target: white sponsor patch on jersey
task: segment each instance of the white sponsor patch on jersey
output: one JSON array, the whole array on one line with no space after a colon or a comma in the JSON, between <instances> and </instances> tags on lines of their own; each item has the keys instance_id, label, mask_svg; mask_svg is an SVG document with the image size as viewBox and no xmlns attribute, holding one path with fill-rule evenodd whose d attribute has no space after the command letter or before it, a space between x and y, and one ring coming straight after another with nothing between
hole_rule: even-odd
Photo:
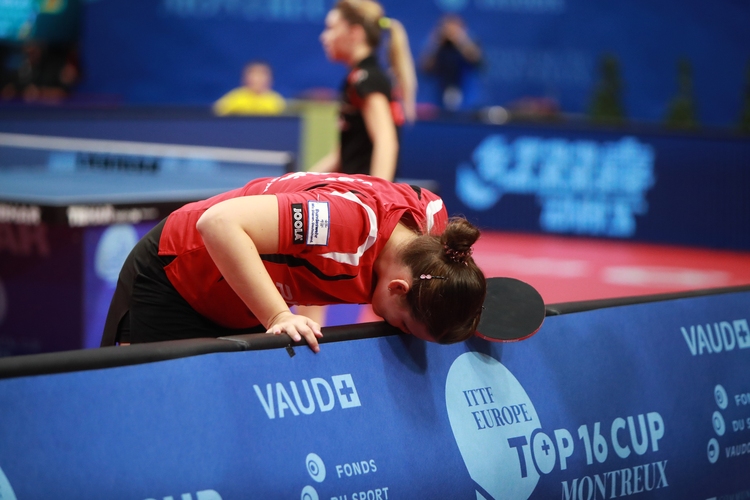
<instances>
[{"instance_id":1,"label":"white sponsor patch on jersey","mask_svg":"<svg viewBox=\"0 0 750 500\"><path fill-rule=\"evenodd\" d=\"M307 245L327 245L329 237L330 213L328 202L308 201L308 224L307 237L306 241Z\"/></svg>"}]
</instances>

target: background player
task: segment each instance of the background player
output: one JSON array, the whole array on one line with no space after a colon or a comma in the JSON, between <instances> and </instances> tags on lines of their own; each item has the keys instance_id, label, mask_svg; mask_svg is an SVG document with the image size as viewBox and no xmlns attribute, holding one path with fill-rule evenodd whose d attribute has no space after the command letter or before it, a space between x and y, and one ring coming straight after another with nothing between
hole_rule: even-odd
<instances>
[{"instance_id":1,"label":"background player","mask_svg":"<svg viewBox=\"0 0 750 500\"><path fill-rule=\"evenodd\" d=\"M368 174L391 181L395 178L398 154L398 128L405 120L414 121L416 114L416 97L417 79L406 33L402 24L394 19L386 18L383 8L376 2L369 0L340 0L328 14L320 40L329 59L346 64L351 69L342 85L340 116L340 139L338 147L312 167L312 171L337 171ZM389 56L391 69L397 79L397 87L393 92L390 79L378 62L377 53L384 31L390 31ZM394 94L399 94L403 105L394 98Z\"/></svg>"}]
</instances>

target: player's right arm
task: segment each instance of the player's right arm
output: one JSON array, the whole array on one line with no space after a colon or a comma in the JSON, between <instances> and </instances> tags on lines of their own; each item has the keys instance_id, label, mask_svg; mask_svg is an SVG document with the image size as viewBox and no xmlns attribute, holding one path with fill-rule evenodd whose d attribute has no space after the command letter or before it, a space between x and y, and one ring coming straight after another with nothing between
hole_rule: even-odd
<instances>
[{"instance_id":1,"label":"player's right arm","mask_svg":"<svg viewBox=\"0 0 750 500\"><path fill-rule=\"evenodd\" d=\"M226 281L269 332L274 334L287 333L295 342L304 337L312 350L319 352L317 337L321 337L320 325L309 318L292 313L267 271L259 255L277 253L279 246L279 227L278 202L274 195L260 195L228 199L209 208L198 221L196 226L212 259Z\"/></svg>"}]
</instances>

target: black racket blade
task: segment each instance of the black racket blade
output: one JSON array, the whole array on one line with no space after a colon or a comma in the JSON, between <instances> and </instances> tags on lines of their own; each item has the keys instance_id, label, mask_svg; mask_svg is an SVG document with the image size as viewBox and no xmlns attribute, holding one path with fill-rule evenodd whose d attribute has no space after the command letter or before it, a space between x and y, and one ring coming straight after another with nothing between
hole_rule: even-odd
<instances>
[{"instance_id":1,"label":"black racket blade","mask_svg":"<svg viewBox=\"0 0 750 500\"><path fill-rule=\"evenodd\" d=\"M508 342L524 340L538 331L544 320L546 311L543 299L536 289L524 282L513 278L501 278L495 277L487 279L487 293L481 318L476 335L488 341Z\"/></svg>"}]
</instances>

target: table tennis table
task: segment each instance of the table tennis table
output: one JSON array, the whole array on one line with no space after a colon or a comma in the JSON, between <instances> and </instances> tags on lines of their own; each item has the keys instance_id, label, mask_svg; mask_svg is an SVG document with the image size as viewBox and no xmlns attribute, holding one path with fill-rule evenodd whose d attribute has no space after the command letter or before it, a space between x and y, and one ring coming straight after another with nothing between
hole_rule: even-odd
<instances>
[{"instance_id":1,"label":"table tennis table","mask_svg":"<svg viewBox=\"0 0 750 500\"><path fill-rule=\"evenodd\" d=\"M122 263L135 242L169 213L182 205L242 186L254 178L278 176L293 168L294 156L291 152L126 141L0 133L0 356L64 350L98 346L106 313Z\"/></svg>"}]
</instances>

